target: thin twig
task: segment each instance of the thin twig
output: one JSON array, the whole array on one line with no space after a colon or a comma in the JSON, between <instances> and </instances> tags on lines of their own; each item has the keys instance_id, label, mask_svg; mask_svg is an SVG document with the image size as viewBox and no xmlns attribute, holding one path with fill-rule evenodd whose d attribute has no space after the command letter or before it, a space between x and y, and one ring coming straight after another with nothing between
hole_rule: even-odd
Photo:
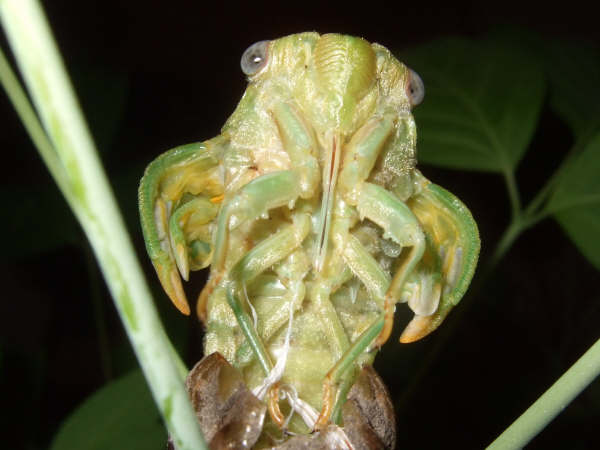
<instances>
[{"instance_id":1,"label":"thin twig","mask_svg":"<svg viewBox=\"0 0 600 450\"><path fill-rule=\"evenodd\" d=\"M572 366L533 404L487 448L491 450L502 450L521 449L542 430L581 392L600 374L600 339Z\"/></svg>"}]
</instances>

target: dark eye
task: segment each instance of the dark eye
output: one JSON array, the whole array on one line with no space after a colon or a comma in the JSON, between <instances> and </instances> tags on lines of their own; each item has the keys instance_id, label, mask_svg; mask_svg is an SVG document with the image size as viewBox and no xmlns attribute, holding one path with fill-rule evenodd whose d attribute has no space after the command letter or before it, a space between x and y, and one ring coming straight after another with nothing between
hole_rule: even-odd
<instances>
[{"instance_id":1,"label":"dark eye","mask_svg":"<svg viewBox=\"0 0 600 450\"><path fill-rule=\"evenodd\" d=\"M269 41L265 40L266 41L260 41L253 44L244 51L240 63L243 73L247 75L253 75L263 68L267 60L267 53Z\"/></svg>"},{"instance_id":2,"label":"dark eye","mask_svg":"<svg viewBox=\"0 0 600 450\"><path fill-rule=\"evenodd\" d=\"M407 86L407 94L409 98L411 105L415 106L421 103L423 99L425 94L425 90L423 82L419 75L411 69L409 69L409 82Z\"/></svg>"}]
</instances>

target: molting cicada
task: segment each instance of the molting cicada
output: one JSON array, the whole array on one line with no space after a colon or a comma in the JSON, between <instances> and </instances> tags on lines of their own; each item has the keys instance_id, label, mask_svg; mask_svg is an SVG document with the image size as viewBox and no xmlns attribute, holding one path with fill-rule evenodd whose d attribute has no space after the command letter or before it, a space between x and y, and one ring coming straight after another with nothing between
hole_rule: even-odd
<instances>
[{"instance_id":1,"label":"molting cicada","mask_svg":"<svg viewBox=\"0 0 600 450\"><path fill-rule=\"evenodd\" d=\"M166 292L182 313L191 313L180 279L188 280L190 271L210 267L210 277L198 299L196 312L206 326L205 353L216 355L196 369L197 373L221 374L220 383L248 390L255 401L242 413L255 418L237 418L252 432L241 439L246 447L269 446L293 434L304 434L315 430L328 437L332 426L340 431L331 438L351 447L352 441L340 426L348 420L344 407L351 391L391 333L395 304L406 302L416 315L401 334L401 343L413 342L432 332L460 300L471 281L479 253L478 229L468 209L452 194L427 180L416 168L416 126L410 110L423 99L424 87L418 75L399 61L383 46L350 36L309 32L254 44L242 56L241 66L250 81L241 101L216 138L171 149L150 164L140 184L139 198L141 219L148 253ZM209 437L224 435L208 430ZM391 438L381 446L394 446ZM207 395L211 389L198 387Z\"/></svg>"}]
</instances>

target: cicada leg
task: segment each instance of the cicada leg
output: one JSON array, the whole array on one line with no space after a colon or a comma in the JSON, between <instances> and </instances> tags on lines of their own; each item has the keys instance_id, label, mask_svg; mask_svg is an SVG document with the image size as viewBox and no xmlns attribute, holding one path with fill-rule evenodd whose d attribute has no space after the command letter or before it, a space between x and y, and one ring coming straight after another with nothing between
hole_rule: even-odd
<instances>
[{"instance_id":1,"label":"cicada leg","mask_svg":"<svg viewBox=\"0 0 600 450\"><path fill-rule=\"evenodd\" d=\"M330 412L339 407L334 404L336 387L348 368L373 341L377 336L376 346L380 346L389 336L393 322L393 309L409 274L423 266L428 266L425 275L434 278L439 289L433 289L428 298L422 299L425 305L419 305L419 310L432 310L430 303L435 303L432 313L422 315L417 314L404 330L400 340L405 343L420 339L436 329L464 294L472 278L479 251L479 240L476 224L467 208L454 196L442 188L429 182L417 171L415 175L421 190L410 199L407 205L379 186L364 183L358 196L357 207L360 213L384 228L385 233L404 246L412 244L410 251L390 283L367 251L363 249L358 241L350 235L344 255L348 264L376 299L385 288L385 315L378 319L355 341L347 352L330 371L325 378L323 392L323 407L315 428L323 428L327 424ZM433 260L441 260L441 267L430 262ZM422 284L429 280L417 279ZM437 304L440 289L441 298Z\"/></svg>"},{"instance_id":2,"label":"cicada leg","mask_svg":"<svg viewBox=\"0 0 600 450\"><path fill-rule=\"evenodd\" d=\"M310 217L297 206L293 219L294 223L281 229L255 246L236 263L227 274L228 253L231 246L231 231L243 223L255 220L272 209L292 204L299 199L312 197L318 186L320 176L318 162L312 154L316 147L313 134L292 106L284 103L275 106L272 112L285 150L288 154L293 168L289 170L268 173L257 178L245 185L230 198L225 200L218 218L211 277L211 285L224 284L226 288L226 298L246 339L267 377L273 368L273 363L241 299L244 286L264 271L293 252L303 241L310 230ZM276 422L281 422L276 398L271 393L270 410L274 411L273 418Z\"/></svg>"},{"instance_id":3,"label":"cicada leg","mask_svg":"<svg viewBox=\"0 0 600 450\"><path fill-rule=\"evenodd\" d=\"M180 206L173 212L169 221L169 237L174 258L182 278L188 282L190 269L190 261L193 269L200 269L209 265L211 254L210 246L211 242L209 230L204 226L216 218L220 206L212 200L204 197L197 197ZM186 227L190 229L187 235L185 231Z\"/></svg>"},{"instance_id":4,"label":"cicada leg","mask_svg":"<svg viewBox=\"0 0 600 450\"><path fill-rule=\"evenodd\" d=\"M373 342L380 333L384 325L384 316L379 318L352 343L350 347L342 357L327 374L324 380L323 387L323 403L321 412L315 424L315 430L323 429L329 422L332 413L335 408L336 389L340 380L345 373L354 363L357 359ZM344 400L340 398L340 403Z\"/></svg>"},{"instance_id":5,"label":"cicada leg","mask_svg":"<svg viewBox=\"0 0 600 450\"><path fill-rule=\"evenodd\" d=\"M342 250L344 263L351 273L358 277L379 307L383 309L385 293L390 285L390 278L386 272L382 270L380 265L361 243L357 237L350 233L345 233L343 239L344 245ZM326 378L327 385L324 389L324 399L329 399L322 403L332 407L331 418L334 423L337 423L339 418L346 394L352 386L354 379L353 370L348 369L339 375L340 379L337 391L337 397L333 397L336 393L332 387L332 373L328 373L328 378ZM326 411L324 416L329 412Z\"/></svg>"},{"instance_id":6,"label":"cicada leg","mask_svg":"<svg viewBox=\"0 0 600 450\"><path fill-rule=\"evenodd\" d=\"M411 247L408 254L396 272L385 295L385 301L384 305L385 317L384 326L375 344L380 347L387 341L392 330L394 307L399 298L403 287L408 276L423 256L425 249L425 237L417 219L408 206L382 187L368 183L364 184L357 203L357 208L360 214L366 216L385 230L384 237L388 237L403 247Z\"/></svg>"},{"instance_id":7,"label":"cicada leg","mask_svg":"<svg viewBox=\"0 0 600 450\"><path fill-rule=\"evenodd\" d=\"M223 193L224 187L218 171L221 155L226 144L225 138L219 137L209 141L177 147L161 155L150 164L146 170L139 187L139 211L146 248L164 289L172 301L183 314L190 314L190 309L181 282L178 267L185 278L189 269L187 241L183 231L186 227L185 223L194 215L193 220L197 226L204 226L216 218L218 208L211 207L211 199L218 198ZM185 203L190 200L194 202L195 213L188 207L184 206L180 213L176 211ZM210 264L210 255L203 255L204 265ZM177 222L170 221L175 213ZM169 221L174 227L170 228Z\"/></svg>"},{"instance_id":8,"label":"cicada leg","mask_svg":"<svg viewBox=\"0 0 600 450\"><path fill-rule=\"evenodd\" d=\"M384 314L362 333L325 377L323 389L323 403L321 413L316 425L317 429L326 427L335 405L335 389L343 374L370 345L377 339L376 346L383 335L387 339L386 325L391 329L395 302L407 276L411 272L422 256L425 248L425 240L416 218L404 203L381 187L368 183L363 183L362 192L358 194L357 208L359 213L382 227L387 235L402 246L410 246L411 248L404 262L390 281L378 265L354 236L348 235L344 256L347 263L363 282L371 294L383 304Z\"/></svg>"},{"instance_id":9,"label":"cicada leg","mask_svg":"<svg viewBox=\"0 0 600 450\"><path fill-rule=\"evenodd\" d=\"M324 380L322 409L315 428L320 429L326 426L335 407L335 389L345 372L376 339L379 346L388 338L393 322L394 305L398 298L408 276L422 257L425 249L425 238L417 220L406 204L380 186L366 182L384 143L392 132L394 125L391 117L374 118L355 133L346 150L343 168L340 174L340 185L341 195L348 204L356 207L361 217L366 217L384 229L384 237L389 238L402 247L411 247L391 281L356 238L348 233L344 250L344 259L382 307L384 313L371 324L350 346L341 358L328 373Z\"/></svg>"},{"instance_id":10,"label":"cicada leg","mask_svg":"<svg viewBox=\"0 0 600 450\"><path fill-rule=\"evenodd\" d=\"M313 154L317 145L312 132L292 106L285 103L274 105L272 113L276 122L284 149L290 158L292 169L278 172L268 173L253 180L246 185L229 200L225 202L218 220L218 224L213 263L213 273L224 274L228 243L229 231L245 221L254 220L271 209L294 203L299 198L311 198L318 186L319 178L319 165Z\"/></svg>"},{"instance_id":11,"label":"cicada leg","mask_svg":"<svg viewBox=\"0 0 600 450\"><path fill-rule=\"evenodd\" d=\"M478 258L480 243L477 225L469 211L459 199L444 189L430 182L417 171L415 171L415 178L421 190L408 200L408 205L418 219L429 243L427 252L440 259L441 267L442 291L438 308L433 314L425 315L416 314L401 335L400 342L409 343L422 338L436 329L454 306L458 304L468 287L473 276Z\"/></svg>"},{"instance_id":12,"label":"cicada leg","mask_svg":"<svg viewBox=\"0 0 600 450\"><path fill-rule=\"evenodd\" d=\"M258 244L245 255L232 269L225 282L227 286L227 300L234 313L239 324L244 334L266 375L270 373L273 367L271 359L248 314L241 300L244 286L270 267L287 256L300 245L310 230L310 220L308 214L296 214L294 223L283 228Z\"/></svg>"},{"instance_id":13,"label":"cicada leg","mask_svg":"<svg viewBox=\"0 0 600 450\"><path fill-rule=\"evenodd\" d=\"M241 298L246 298L243 294L245 286L267 269L293 252L302 242L310 230L310 220L307 214L299 213L294 216L294 223L284 227L258 244L252 249L232 268L225 282L227 287L226 296L229 304L244 335L266 376L270 374L273 369L273 362L248 313ZM279 409L278 400L278 387L276 383L269 392L269 411L274 421L280 425L283 425L283 416Z\"/></svg>"},{"instance_id":14,"label":"cicada leg","mask_svg":"<svg viewBox=\"0 0 600 450\"><path fill-rule=\"evenodd\" d=\"M308 214L299 213L294 216L294 223L284 227L258 244L252 249L232 268L225 282L227 286L226 297L229 304L244 335L266 376L270 374L273 369L273 363L267 350L241 300L244 287L264 271L287 256L300 246L310 230L310 219ZM269 411L274 421L280 425L283 425L283 417L278 404L278 388L276 383L269 393Z\"/></svg>"}]
</instances>

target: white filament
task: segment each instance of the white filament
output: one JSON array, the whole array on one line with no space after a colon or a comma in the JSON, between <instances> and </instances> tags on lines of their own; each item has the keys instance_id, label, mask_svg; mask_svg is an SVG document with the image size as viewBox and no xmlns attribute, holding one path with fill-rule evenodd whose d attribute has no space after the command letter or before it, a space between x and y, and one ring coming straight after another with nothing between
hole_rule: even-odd
<instances>
[{"instance_id":1,"label":"white filament","mask_svg":"<svg viewBox=\"0 0 600 450\"><path fill-rule=\"evenodd\" d=\"M275 365L263 382L252 390L252 393L262 401L271 386L281 380L285 369L290 348L290 340L292 328L294 309L292 300L288 302L289 308L289 318L283 347L281 348ZM284 428L287 426L294 412L300 416L309 429L313 429L319 416L318 412L309 404L300 398L295 387L286 384L281 387L280 391L290 406L291 411L284 423ZM339 426L332 430L330 429L327 436L331 448L343 450L354 450L354 449L344 431Z\"/></svg>"},{"instance_id":2,"label":"white filament","mask_svg":"<svg viewBox=\"0 0 600 450\"><path fill-rule=\"evenodd\" d=\"M281 390L291 409L291 410L283 426L285 430L293 414L296 413L300 416L309 429L313 429L319 416L318 412L310 405L299 397L295 388L290 385L284 385ZM343 429L338 427L328 429L327 438L329 442L329 447L342 450L354 450L354 449Z\"/></svg>"},{"instance_id":3,"label":"white filament","mask_svg":"<svg viewBox=\"0 0 600 450\"><path fill-rule=\"evenodd\" d=\"M289 303L289 314L288 327L286 332L284 344L274 367L260 385L259 385L252 390L253 394L261 400L263 399L271 386L280 380L284 372L290 347L290 338L292 329L293 315L294 310L292 300Z\"/></svg>"},{"instance_id":4,"label":"white filament","mask_svg":"<svg viewBox=\"0 0 600 450\"><path fill-rule=\"evenodd\" d=\"M242 285L243 287L243 292L245 299L245 300L249 307L251 311L253 319L253 324L255 331L257 328L258 318L256 310L250 301L247 293L247 289L244 281Z\"/></svg>"}]
</instances>

